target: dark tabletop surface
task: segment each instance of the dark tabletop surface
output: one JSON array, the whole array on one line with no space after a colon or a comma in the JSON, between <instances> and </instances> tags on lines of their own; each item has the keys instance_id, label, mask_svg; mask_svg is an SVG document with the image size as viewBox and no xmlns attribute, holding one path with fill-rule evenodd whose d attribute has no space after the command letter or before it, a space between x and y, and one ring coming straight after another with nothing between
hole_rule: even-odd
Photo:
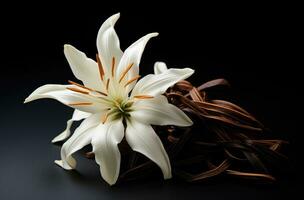
<instances>
[{"instance_id":1,"label":"dark tabletop surface","mask_svg":"<svg viewBox=\"0 0 304 200\"><path fill-rule=\"evenodd\" d=\"M294 59L298 53L289 45L295 40L296 26L291 22L295 17L285 18L288 7L280 6L285 12L277 12L272 5L257 6L249 10L246 6L239 10L232 6L200 7L180 4L176 10L162 7L160 3L149 11L132 9L132 6L109 7L106 11L96 9L89 12L93 5L84 8L68 9L57 4L45 10L46 5L39 5L37 9L16 11L14 5L8 6L8 10L15 11L16 15L1 16L3 40L2 47L5 51L1 64L1 98L0 145L0 199L75 199L244 199L251 200L295 198L302 187L301 174L296 171L301 169L301 136L303 132L299 115L301 102L299 97L301 76L298 65ZM52 100L42 100L24 105L23 99L39 86L49 83L65 84L68 79L75 80L63 56L62 47L64 43L71 43L83 50L90 56L95 55L95 37L101 22L116 11L121 11L121 21L117 27L124 48L138 37L148 32L160 31L160 40L151 41L144 55L142 65L142 74L152 73L152 63L159 59L177 67L193 67L197 72L190 80L197 85L215 78L223 77L229 80L233 87L228 99L242 106L252 113L274 132L276 137L290 141L286 154L290 157L291 171L282 175L276 184L260 184L223 177L194 184L189 184L175 179L166 182L156 177L154 178L121 183L111 188L100 178L98 167L94 161L85 159L81 152L74 154L79 162L76 171L65 171L52 162L60 157L60 146L51 144L50 140L64 129L66 121L72 115L72 110Z\"/></svg>"}]
</instances>

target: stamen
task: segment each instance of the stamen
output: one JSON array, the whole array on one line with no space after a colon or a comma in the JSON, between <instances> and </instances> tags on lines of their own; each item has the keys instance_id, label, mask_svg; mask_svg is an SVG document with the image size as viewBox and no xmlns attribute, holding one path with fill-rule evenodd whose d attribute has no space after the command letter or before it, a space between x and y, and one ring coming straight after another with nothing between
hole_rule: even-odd
<instances>
[{"instance_id":1,"label":"stamen","mask_svg":"<svg viewBox=\"0 0 304 200\"><path fill-rule=\"evenodd\" d=\"M104 79L104 72L102 64L98 54L96 54L96 58L99 70L100 77L103 82Z\"/></svg>"},{"instance_id":2,"label":"stamen","mask_svg":"<svg viewBox=\"0 0 304 200\"><path fill-rule=\"evenodd\" d=\"M67 105L74 106L84 106L91 105L94 103L86 102L78 102L74 103L70 103Z\"/></svg>"},{"instance_id":3,"label":"stamen","mask_svg":"<svg viewBox=\"0 0 304 200\"><path fill-rule=\"evenodd\" d=\"M129 70L131 69L134 64L135 63L130 63L132 64L129 64L127 68L123 71L121 76L119 80L119 84L121 82Z\"/></svg>"},{"instance_id":4,"label":"stamen","mask_svg":"<svg viewBox=\"0 0 304 200\"><path fill-rule=\"evenodd\" d=\"M75 82L68 80L69 83L73 85L75 85L84 89L91 91L96 92L105 96L107 96L107 94L99 91L94 90L90 88L84 86Z\"/></svg>"},{"instance_id":5,"label":"stamen","mask_svg":"<svg viewBox=\"0 0 304 200\"><path fill-rule=\"evenodd\" d=\"M99 91L94 91L102 95L107 96L107 94Z\"/></svg>"},{"instance_id":6,"label":"stamen","mask_svg":"<svg viewBox=\"0 0 304 200\"><path fill-rule=\"evenodd\" d=\"M115 57L112 57L112 69L111 67L112 71L112 77L114 77L115 61Z\"/></svg>"},{"instance_id":7,"label":"stamen","mask_svg":"<svg viewBox=\"0 0 304 200\"><path fill-rule=\"evenodd\" d=\"M84 89L86 89L90 91L94 91L93 90L78 83L68 80L69 83L73 85L75 85Z\"/></svg>"},{"instance_id":8,"label":"stamen","mask_svg":"<svg viewBox=\"0 0 304 200\"><path fill-rule=\"evenodd\" d=\"M153 96L149 95L135 95L134 98L141 99L148 99L155 98Z\"/></svg>"},{"instance_id":9,"label":"stamen","mask_svg":"<svg viewBox=\"0 0 304 200\"><path fill-rule=\"evenodd\" d=\"M138 75L137 76L129 80L124 86L125 87L133 82L137 80L142 76Z\"/></svg>"},{"instance_id":10,"label":"stamen","mask_svg":"<svg viewBox=\"0 0 304 200\"><path fill-rule=\"evenodd\" d=\"M108 77L106 85L106 90L108 91L110 79Z\"/></svg>"},{"instance_id":11,"label":"stamen","mask_svg":"<svg viewBox=\"0 0 304 200\"><path fill-rule=\"evenodd\" d=\"M89 92L85 91L75 88L67 87L66 89L76 92L84 94L89 94Z\"/></svg>"}]
</instances>

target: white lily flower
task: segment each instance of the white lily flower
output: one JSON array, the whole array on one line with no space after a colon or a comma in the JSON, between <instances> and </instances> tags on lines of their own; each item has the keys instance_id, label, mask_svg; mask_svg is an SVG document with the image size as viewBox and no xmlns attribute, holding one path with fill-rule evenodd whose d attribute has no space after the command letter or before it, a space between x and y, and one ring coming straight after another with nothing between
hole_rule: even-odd
<instances>
[{"instance_id":1,"label":"white lily flower","mask_svg":"<svg viewBox=\"0 0 304 200\"><path fill-rule=\"evenodd\" d=\"M85 118L75 132L63 145L61 151L61 160L54 161L60 166L68 170L76 168L76 161L71 155L88 144L92 144L95 160L99 164L101 175L105 181L111 185L115 183L119 175L121 158L118 145L124 137L132 149L146 156L159 166L165 179L171 178L171 167L169 159L160 139L150 125L165 125L188 126L192 125L192 121L178 108L168 102L166 97L161 95L171 86L193 74L193 70L188 68L182 69L170 69L158 75L151 74L138 81L139 63L145 46L149 39L158 35L157 33L148 34L141 38L126 49L124 53L120 50L119 40L113 26L119 17L119 13L107 19L103 24L98 32L97 41L98 54L95 61L86 57L86 55L70 45L64 45L64 52L70 66L76 78L83 82L83 85L70 81L68 85L54 85L50 84L39 87L26 99L24 103L43 98L53 98L68 106L76 109L73 118L68 123L67 131L59 136L55 141L68 137L70 124L74 121Z\"/></svg>"},{"instance_id":2,"label":"white lily flower","mask_svg":"<svg viewBox=\"0 0 304 200\"><path fill-rule=\"evenodd\" d=\"M79 121L86 118L90 116L90 113L85 112L75 109L74 113L73 114L71 119L67 121L67 124L66 129L52 140L52 143L54 143L65 140L66 139L70 136L71 133L70 130L71 127L73 122L75 121ZM168 69L167 65L163 62L156 62L154 65L154 74L159 74L167 70L169 70Z\"/></svg>"},{"instance_id":3,"label":"white lily flower","mask_svg":"<svg viewBox=\"0 0 304 200\"><path fill-rule=\"evenodd\" d=\"M71 133L70 130L71 127L73 122L75 121L79 121L86 118L90 116L90 113L85 112L75 109L74 113L73 114L71 119L67 121L67 124L66 129L52 140L52 143L54 143L65 140L66 139L70 136ZM163 62L156 62L154 66L154 74L159 74L167 70L168 70L167 65Z\"/></svg>"}]
</instances>

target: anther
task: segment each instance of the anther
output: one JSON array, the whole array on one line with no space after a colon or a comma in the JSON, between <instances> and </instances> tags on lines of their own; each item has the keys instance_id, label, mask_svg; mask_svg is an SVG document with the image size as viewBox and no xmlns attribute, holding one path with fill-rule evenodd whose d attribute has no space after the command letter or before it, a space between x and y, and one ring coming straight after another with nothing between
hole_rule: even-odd
<instances>
[{"instance_id":1,"label":"anther","mask_svg":"<svg viewBox=\"0 0 304 200\"><path fill-rule=\"evenodd\" d=\"M134 64L135 63L131 63L131 65L130 63L124 71L123 71L119 80L119 84L120 83L128 72L132 67Z\"/></svg>"},{"instance_id":2,"label":"anther","mask_svg":"<svg viewBox=\"0 0 304 200\"><path fill-rule=\"evenodd\" d=\"M108 91L110 79L108 77L106 84L106 90Z\"/></svg>"},{"instance_id":3,"label":"anther","mask_svg":"<svg viewBox=\"0 0 304 200\"><path fill-rule=\"evenodd\" d=\"M137 76L129 80L124 86L125 87L135 81L139 79L140 77L140 75Z\"/></svg>"},{"instance_id":4,"label":"anther","mask_svg":"<svg viewBox=\"0 0 304 200\"><path fill-rule=\"evenodd\" d=\"M77 102L73 103L69 103L68 105L71 106L84 106L91 105L94 103L86 102Z\"/></svg>"},{"instance_id":5,"label":"anther","mask_svg":"<svg viewBox=\"0 0 304 200\"><path fill-rule=\"evenodd\" d=\"M94 91L92 89L84 86L80 84L73 81L68 80L68 84L69 83L73 85L75 85L84 89L86 89L90 91Z\"/></svg>"},{"instance_id":6,"label":"anther","mask_svg":"<svg viewBox=\"0 0 304 200\"><path fill-rule=\"evenodd\" d=\"M111 66L112 73L112 77L114 77L115 61L115 57L112 57L112 68Z\"/></svg>"},{"instance_id":7,"label":"anther","mask_svg":"<svg viewBox=\"0 0 304 200\"><path fill-rule=\"evenodd\" d=\"M75 88L68 87L65 89L71 90L71 91L80 93L85 94L89 94L89 92L85 91Z\"/></svg>"},{"instance_id":8,"label":"anther","mask_svg":"<svg viewBox=\"0 0 304 200\"><path fill-rule=\"evenodd\" d=\"M149 95L135 95L134 98L141 99L148 99L155 98L153 96Z\"/></svg>"},{"instance_id":9,"label":"anther","mask_svg":"<svg viewBox=\"0 0 304 200\"><path fill-rule=\"evenodd\" d=\"M103 82L104 79L104 72L102 64L100 58L98 54L96 54L96 60L98 65L100 77Z\"/></svg>"}]
</instances>

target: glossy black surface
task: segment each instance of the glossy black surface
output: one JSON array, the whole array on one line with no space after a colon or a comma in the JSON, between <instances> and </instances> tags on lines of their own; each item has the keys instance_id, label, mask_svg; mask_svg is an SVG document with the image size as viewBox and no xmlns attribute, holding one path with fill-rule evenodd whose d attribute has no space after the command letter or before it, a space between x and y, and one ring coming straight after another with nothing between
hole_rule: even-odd
<instances>
[{"instance_id":1,"label":"glossy black surface","mask_svg":"<svg viewBox=\"0 0 304 200\"><path fill-rule=\"evenodd\" d=\"M296 170L301 169L300 160L302 131L300 117L300 89L301 74L296 60L299 54L293 47L297 40L297 12L293 12L288 6L278 5L244 5L240 8L235 5L212 5L178 4L168 8L159 3L148 6L137 7L132 4L120 5L104 4L99 5L92 4L82 5L76 7L59 4L41 4L18 10L13 4L5 7L10 13L1 17L2 30L1 80L0 163L0 199L156 199L255 199L282 199L294 197L299 191L301 174L297 175ZM287 153L290 157L292 168L291 172L282 174L278 183L273 185L257 184L224 177L196 184L189 184L176 180L166 181L156 178L129 182L110 187L101 180L97 166L93 161L83 158L80 153L76 154L79 164L76 172L64 171L52 162L60 157L60 147L50 143L51 139L64 129L66 120L71 116L72 110L52 100L43 100L23 105L24 98L40 85L51 83L63 84L68 80L75 80L63 55L63 44L68 43L73 44L93 58L96 50L95 44L96 34L99 27L106 18L117 11L121 11L121 18L116 27L123 49L145 33L156 31L160 32L160 36L149 43L144 54L141 66L141 74L152 73L153 62L160 60L167 62L170 67L192 67L197 71L190 80L198 85L214 78L224 77L231 82L233 89L227 92L227 99L239 104L252 113L274 132L275 137L291 141Z\"/></svg>"}]
</instances>

